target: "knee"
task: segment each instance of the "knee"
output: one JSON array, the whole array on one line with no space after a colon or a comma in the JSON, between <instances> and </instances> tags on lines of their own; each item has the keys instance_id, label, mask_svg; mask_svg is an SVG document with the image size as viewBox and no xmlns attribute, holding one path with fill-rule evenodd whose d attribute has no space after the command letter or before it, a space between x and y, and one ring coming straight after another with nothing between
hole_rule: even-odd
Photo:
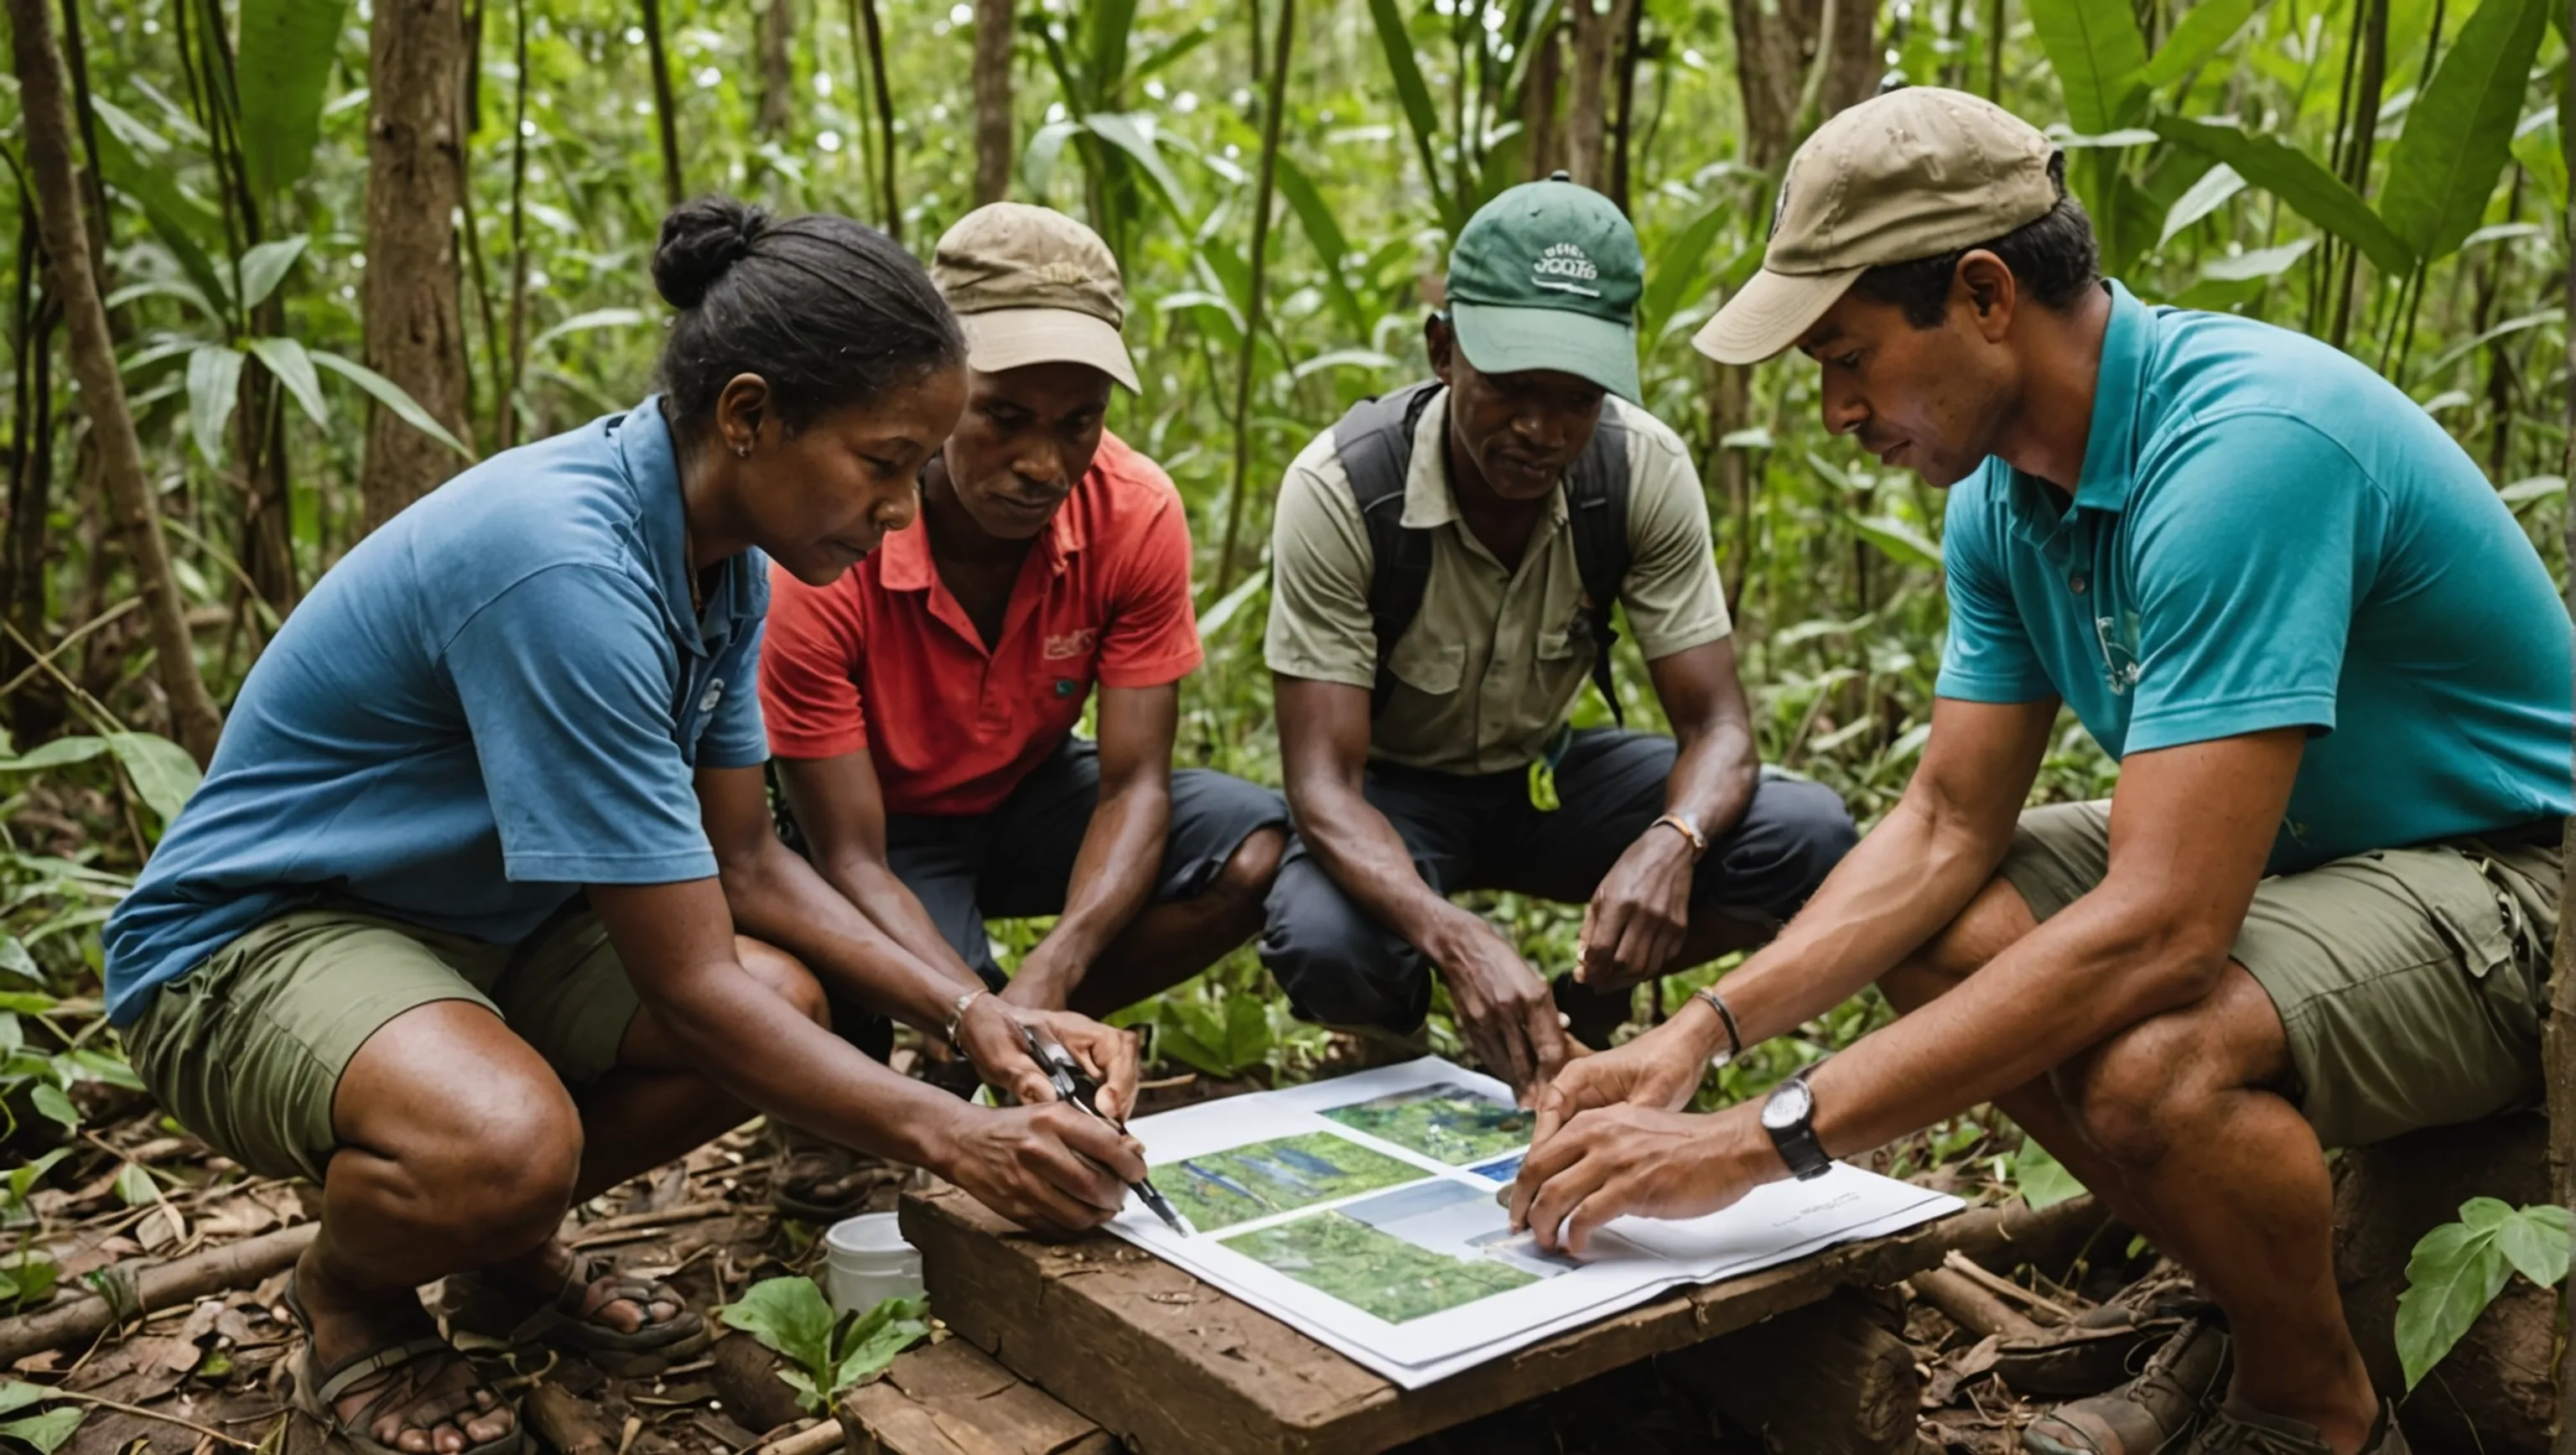
<instances>
[{"instance_id":1,"label":"knee","mask_svg":"<svg viewBox=\"0 0 2576 1455\"><path fill-rule=\"evenodd\" d=\"M2163 1017L2135 1026L2103 1044L2087 1061L2058 1074L2061 1095L2072 1101L2083 1136L2105 1160L2127 1171L2149 1171L2165 1158L2184 1134L2196 1093L2193 1069L2197 1062L2193 1035L2180 1017Z\"/></svg>"},{"instance_id":2,"label":"knee","mask_svg":"<svg viewBox=\"0 0 2576 1455\"><path fill-rule=\"evenodd\" d=\"M1428 1008L1427 970L1318 873L1316 884L1295 886L1297 893L1275 893L1257 952L1302 1020L1342 1026L1379 1026L1409 1032ZM1283 875L1280 890L1293 887Z\"/></svg>"},{"instance_id":3,"label":"knee","mask_svg":"<svg viewBox=\"0 0 2576 1455\"><path fill-rule=\"evenodd\" d=\"M1287 845L1287 832L1281 827L1266 827L1250 833L1227 860L1206 892L1228 907L1258 914L1277 878Z\"/></svg>"},{"instance_id":4,"label":"knee","mask_svg":"<svg viewBox=\"0 0 2576 1455\"><path fill-rule=\"evenodd\" d=\"M829 999L821 983L797 957L764 942L739 935L736 939L737 959L747 973L769 991L790 1004L804 1017L827 1028L831 1023Z\"/></svg>"},{"instance_id":5,"label":"knee","mask_svg":"<svg viewBox=\"0 0 2576 1455\"><path fill-rule=\"evenodd\" d=\"M523 1252L553 1236L573 1199L584 1149L584 1133L577 1108L562 1085L552 1079L501 1076L462 1081L450 1091L449 1134L418 1157L405 1157L416 1185L441 1211L440 1220L494 1261Z\"/></svg>"},{"instance_id":6,"label":"knee","mask_svg":"<svg viewBox=\"0 0 2576 1455\"><path fill-rule=\"evenodd\" d=\"M1728 873L1755 875L1774 903L1765 906L1784 919L1795 912L1858 842L1859 835L1847 807L1833 790L1815 782L1776 778L1761 783L1749 834L1729 856Z\"/></svg>"}]
</instances>

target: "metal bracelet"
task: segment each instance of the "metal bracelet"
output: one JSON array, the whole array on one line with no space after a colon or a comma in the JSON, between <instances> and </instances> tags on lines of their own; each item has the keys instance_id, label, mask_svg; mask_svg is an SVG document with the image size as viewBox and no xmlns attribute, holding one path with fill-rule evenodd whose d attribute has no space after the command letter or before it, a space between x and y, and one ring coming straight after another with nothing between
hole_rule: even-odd
<instances>
[{"instance_id":1,"label":"metal bracelet","mask_svg":"<svg viewBox=\"0 0 2576 1455\"><path fill-rule=\"evenodd\" d=\"M1713 1064L1722 1067L1729 1064L1740 1055L1743 1048L1738 1022L1732 1011L1720 995L1712 988L1704 987L1694 992L1694 998L1702 1000L1712 1008L1720 1018L1728 1039L1727 1050L1712 1059Z\"/></svg>"},{"instance_id":2,"label":"metal bracelet","mask_svg":"<svg viewBox=\"0 0 2576 1455\"><path fill-rule=\"evenodd\" d=\"M1677 814L1665 813L1651 822L1649 827L1668 826L1682 834L1690 844L1694 863L1704 856L1709 847L1707 838L1697 827Z\"/></svg>"},{"instance_id":3,"label":"metal bracelet","mask_svg":"<svg viewBox=\"0 0 2576 1455\"><path fill-rule=\"evenodd\" d=\"M980 987L960 994L953 1003L950 1015L944 1031L944 1038L952 1048L957 1048L957 1038L966 1011L979 998L988 992Z\"/></svg>"}]
</instances>

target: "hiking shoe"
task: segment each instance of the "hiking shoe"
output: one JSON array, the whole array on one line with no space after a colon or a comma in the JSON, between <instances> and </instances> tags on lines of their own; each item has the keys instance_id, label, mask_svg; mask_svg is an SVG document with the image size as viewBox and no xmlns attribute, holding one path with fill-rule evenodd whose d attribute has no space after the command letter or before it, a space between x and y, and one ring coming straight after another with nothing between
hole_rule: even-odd
<instances>
[{"instance_id":1,"label":"hiking shoe","mask_svg":"<svg viewBox=\"0 0 2576 1455\"><path fill-rule=\"evenodd\" d=\"M2332 1450L2314 1426L2229 1401L2212 1412L2190 1448L2192 1455L2332 1455ZM2397 1423L2393 1403L2383 1402L2372 1437L2365 1441L2361 1455L2411 1455L2411 1449Z\"/></svg>"},{"instance_id":2,"label":"hiking shoe","mask_svg":"<svg viewBox=\"0 0 2576 1455\"><path fill-rule=\"evenodd\" d=\"M2032 1455L2155 1455L2176 1449L2196 1429L2218 1390L2228 1362L2228 1335L2212 1324L2195 1317L2150 1356L2138 1377L2104 1394L2066 1404L2040 1417L2021 1433L2022 1447Z\"/></svg>"}]
</instances>

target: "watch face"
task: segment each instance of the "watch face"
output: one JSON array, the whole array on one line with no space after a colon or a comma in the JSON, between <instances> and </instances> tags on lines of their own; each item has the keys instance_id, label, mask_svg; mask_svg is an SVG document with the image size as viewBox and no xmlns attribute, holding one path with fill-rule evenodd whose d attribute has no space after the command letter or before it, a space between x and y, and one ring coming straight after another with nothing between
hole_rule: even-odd
<instances>
[{"instance_id":1,"label":"watch face","mask_svg":"<svg viewBox=\"0 0 2576 1455\"><path fill-rule=\"evenodd\" d=\"M1765 1103L1759 1119L1766 1128L1784 1130L1794 1127L1807 1119L1812 1107L1812 1092L1801 1078L1780 1083Z\"/></svg>"}]
</instances>

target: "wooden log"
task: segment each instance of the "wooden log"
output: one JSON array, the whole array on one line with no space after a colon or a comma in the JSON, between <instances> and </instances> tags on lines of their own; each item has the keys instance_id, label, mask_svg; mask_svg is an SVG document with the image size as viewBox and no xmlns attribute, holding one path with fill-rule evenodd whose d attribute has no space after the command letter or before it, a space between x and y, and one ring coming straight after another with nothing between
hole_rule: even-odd
<instances>
[{"instance_id":1,"label":"wooden log","mask_svg":"<svg viewBox=\"0 0 2576 1455\"><path fill-rule=\"evenodd\" d=\"M932 1304L952 1330L1146 1455L1368 1455L1662 1353L1692 1345L1820 1300L1842 1285L1881 1286L1938 1263L1948 1246L1945 1223L1835 1248L1788 1265L1713 1285L1686 1288L1459 1373L1425 1389L1406 1391L1167 1263L1107 1236L1054 1244L1023 1232L943 1183L903 1198L904 1236L921 1252Z\"/></svg>"},{"instance_id":2,"label":"wooden log","mask_svg":"<svg viewBox=\"0 0 2576 1455\"><path fill-rule=\"evenodd\" d=\"M2522 1113L2459 1126L2427 1129L2344 1154L2335 1168L2336 1274L2346 1318L2378 1390L2395 1398L2405 1390L2393 1339L2397 1302L2406 1287L2405 1267L2415 1243L2431 1228L2457 1219L2460 1205L2474 1196L2492 1196L2518 1206L2548 1200L2547 1121L2535 1113ZM2418 1455L2543 1455L2557 1406L2554 1348L2557 1299L2517 1277L2401 1405L2405 1431Z\"/></svg>"},{"instance_id":3,"label":"wooden log","mask_svg":"<svg viewBox=\"0 0 2576 1455\"><path fill-rule=\"evenodd\" d=\"M617 1435L601 1417L597 1409L549 1380L541 1380L523 1396L519 1411L531 1430L560 1455L613 1455L618 1446Z\"/></svg>"},{"instance_id":4,"label":"wooden log","mask_svg":"<svg viewBox=\"0 0 2576 1455\"><path fill-rule=\"evenodd\" d=\"M1759 1437L1770 1455L1896 1455L1915 1446L1921 1379L1913 1348L1889 1329L1868 1293L1844 1288L1820 1302L1714 1341L1660 1357L1658 1367L1701 1390L1729 1419Z\"/></svg>"},{"instance_id":5,"label":"wooden log","mask_svg":"<svg viewBox=\"0 0 2576 1455\"><path fill-rule=\"evenodd\" d=\"M1118 1443L1094 1424L1011 1374L964 1340L951 1339L900 1355L884 1378L847 1393L836 1412L851 1455L1100 1455L1117 1455Z\"/></svg>"},{"instance_id":6,"label":"wooden log","mask_svg":"<svg viewBox=\"0 0 2576 1455\"><path fill-rule=\"evenodd\" d=\"M135 1315L248 1286L294 1263L318 1231L318 1224L304 1223L210 1249L164 1264L119 1264L106 1271L109 1277L129 1278L136 1295ZM0 1319L0 1369L32 1354L93 1340L116 1324L116 1315L107 1300L94 1295L72 1299L33 1314Z\"/></svg>"},{"instance_id":7,"label":"wooden log","mask_svg":"<svg viewBox=\"0 0 2576 1455\"><path fill-rule=\"evenodd\" d=\"M1978 1335L2016 1338L2033 1337L2042 1332L2039 1325L2003 1303L2000 1298L1957 1271L1944 1267L1913 1274L1906 1282L1917 1295L1962 1328Z\"/></svg>"}]
</instances>

